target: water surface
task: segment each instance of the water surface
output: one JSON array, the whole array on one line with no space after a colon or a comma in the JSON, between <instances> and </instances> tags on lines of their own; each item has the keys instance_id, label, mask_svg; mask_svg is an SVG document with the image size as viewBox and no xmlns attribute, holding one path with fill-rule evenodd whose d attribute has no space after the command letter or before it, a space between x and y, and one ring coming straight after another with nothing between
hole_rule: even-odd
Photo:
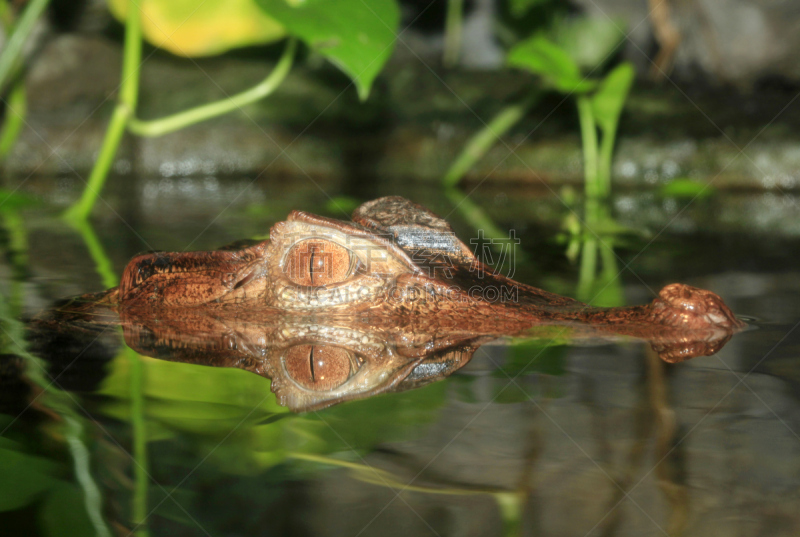
<instances>
[{"instance_id":1,"label":"water surface","mask_svg":"<svg viewBox=\"0 0 800 537\"><path fill-rule=\"evenodd\" d=\"M262 235L292 207L323 212L326 200L285 198L259 210L244 203L229 210L220 202L185 210L188 215L116 207L126 223L112 215L100 216L94 243L62 225L48 209L34 209L5 224L6 259L2 269L4 353L0 366L0 518L8 535L674 535L797 535L800 531L800 358L800 281L793 254L800 245L790 237L698 228L666 229L657 239L635 238L619 250L623 293L628 304L646 303L663 284L679 281L718 292L736 313L754 318L753 329L735 336L718 354L669 365L659 360L646 343L631 340L570 342L561 333L520 342L496 341L478 348L471 361L447 377L420 387L296 414L277 403L268 379L243 369L204 366L142 356L126 345L117 327L90 328L78 337L35 338L22 323L65 296L101 290L133 254L151 248L171 250L212 248L243 237ZM516 267L514 279L574 296L578 270L563 258L564 246L553 239L558 230L531 217L496 223L519 230L529 261ZM474 232L456 211L448 217L464 240ZM537 206L560 210L559 200L545 195ZM447 215L446 201L432 209Z\"/></svg>"}]
</instances>

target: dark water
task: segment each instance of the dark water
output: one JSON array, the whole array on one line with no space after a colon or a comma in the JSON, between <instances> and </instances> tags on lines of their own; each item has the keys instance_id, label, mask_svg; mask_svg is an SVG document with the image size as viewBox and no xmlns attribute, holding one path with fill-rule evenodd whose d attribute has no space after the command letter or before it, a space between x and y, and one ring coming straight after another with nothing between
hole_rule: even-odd
<instances>
[{"instance_id":1,"label":"dark water","mask_svg":"<svg viewBox=\"0 0 800 537\"><path fill-rule=\"evenodd\" d=\"M245 237L263 235L295 207L342 218L323 195L264 191L248 200L183 193L176 182L174 197L161 196L160 206L120 204L101 211L92 234L68 229L45 207L6 217L2 272L4 353L0 367L0 530L3 535L636 535L798 535L800 528L800 279L796 264L798 241L780 233L729 231L708 221L666 230L656 237L631 237L619 249L623 295L630 304L646 303L662 285L677 281L716 291L736 313L754 318L753 329L736 335L717 355L666 365L640 341L568 341L550 336L515 346L496 341L479 348L470 362L445 379L415 389L353 401L312 412L293 413L276 402L268 379L241 369L209 367L144 357L127 347L116 327L39 339L17 319L29 319L61 297L102 290L133 254L145 249L208 249ZM517 229L530 260L516 267L514 278L564 294L574 295L578 270L564 259L557 220L544 220L541 211L562 209L556 198L542 195L528 218L513 216L496 224ZM445 200L428 191L406 192L444 216L451 212ZM463 239L474 229L457 212L448 216ZM496 193L484 200L487 206L502 198Z\"/></svg>"}]
</instances>

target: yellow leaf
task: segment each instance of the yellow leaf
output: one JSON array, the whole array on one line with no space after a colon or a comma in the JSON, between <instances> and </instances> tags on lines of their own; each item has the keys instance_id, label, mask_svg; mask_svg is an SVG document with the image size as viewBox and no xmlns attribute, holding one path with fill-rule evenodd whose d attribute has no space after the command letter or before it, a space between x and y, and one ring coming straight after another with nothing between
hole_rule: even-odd
<instances>
[{"instance_id":1,"label":"yellow leaf","mask_svg":"<svg viewBox=\"0 0 800 537\"><path fill-rule=\"evenodd\" d=\"M282 25L269 17L251 0L137 0L142 12L142 31L147 41L176 55L192 57L220 54L232 48L272 42L285 37L285 31ZM133 0L108 0L109 7L113 15L122 21L126 18L129 5L135 5Z\"/></svg>"}]
</instances>

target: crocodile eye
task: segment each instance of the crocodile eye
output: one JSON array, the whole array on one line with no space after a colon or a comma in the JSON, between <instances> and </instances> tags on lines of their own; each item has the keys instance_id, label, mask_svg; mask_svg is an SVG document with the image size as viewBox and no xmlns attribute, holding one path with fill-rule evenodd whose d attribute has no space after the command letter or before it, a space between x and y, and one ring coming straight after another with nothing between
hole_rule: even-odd
<instances>
[{"instance_id":1,"label":"crocodile eye","mask_svg":"<svg viewBox=\"0 0 800 537\"><path fill-rule=\"evenodd\" d=\"M304 388L317 391L325 391L332 390L342 385L357 371L359 362L350 351L339 347L324 345L303 344L291 347L284 356L284 365L289 376Z\"/></svg>"},{"instance_id":2,"label":"crocodile eye","mask_svg":"<svg viewBox=\"0 0 800 537\"><path fill-rule=\"evenodd\" d=\"M284 272L290 281L298 285L311 286L321 286L343 282L354 270L357 259L348 249L328 240L318 239L307 239L293 246L289 251L284 262Z\"/></svg>"}]
</instances>

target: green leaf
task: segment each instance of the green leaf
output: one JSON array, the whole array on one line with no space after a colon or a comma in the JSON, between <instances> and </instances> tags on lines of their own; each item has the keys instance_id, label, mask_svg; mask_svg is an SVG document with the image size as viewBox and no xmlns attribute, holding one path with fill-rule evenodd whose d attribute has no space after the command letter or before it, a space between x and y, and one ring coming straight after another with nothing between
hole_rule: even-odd
<instances>
[{"instance_id":1,"label":"green leaf","mask_svg":"<svg viewBox=\"0 0 800 537\"><path fill-rule=\"evenodd\" d=\"M603 17L571 17L563 20L554 26L552 33L554 42L564 50L581 69L593 69L599 67L609 59L625 37L624 30L625 22Z\"/></svg>"},{"instance_id":2,"label":"green leaf","mask_svg":"<svg viewBox=\"0 0 800 537\"><path fill-rule=\"evenodd\" d=\"M35 501L37 497L58 482L55 475L61 473L59 465L47 459L3 447L0 451L0 475L4 476L0 482L0 512L19 509Z\"/></svg>"},{"instance_id":3,"label":"green leaf","mask_svg":"<svg viewBox=\"0 0 800 537\"><path fill-rule=\"evenodd\" d=\"M277 41L285 36L286 32L280 24L266 14L251 0L138 0L142 14L142 32L147 41L176 55L192 57L219 54L233 48ZM109 9L115 17L122 21L127 18L129 0L108 0Z\"/></svg>"},{"instance_id":4,"label":"green leaf","mask_svg":"<svg viewBox=\"0 0 800 537\"><path fill-rule=\"evenodd\" d=\"M710 197L715 193L715 189L707 183L687 178L677 178L661 186L659 190L659 195L663 197L694 198L704 199Z\"/></svg>"},{"instance_id":5,"label":"green leaf","mask_svg":"<svg viewBox=\"0 0 800 537\"><path fill-rule=\"evenodd\" d=\"M70 483L59 482L50 492L47 496L39 516L39 521L46 537L63 537L96 535L96 528L92 526L87 514L83 491Z\"/></svg>"},{"instance_id":6,"label":"green leaf","mask_svg":"<svg viewBox=\"0 0 800 537\"><path fill-rule=\"evenodd\" d=\"M256 0L257 4L272 18L280 22L290 34L302 40L337 66L354 81L361 99L365 100L368 96L372 83L392 53L396 38L400 15L396 0L293 0L290 4L285 0Z\"/></svg>"},{"instance_id":7,"label":"green leaf","mask_svg":"<svg viewBox=\"0 0 800 537\"><path fill-rule=\"evenodd\" d=\"M623 108L634 79L635 73L633 66L626 62L619 65L607 75L600 85L598 90L591 99L593 114L598 125L604 132L608 133L614 131Z\"/></svg>"},{"instance_id":8,"label":"green leaf","mask_svg":"<svg viewBox=\"0 0 800 537\"><path fill-rule=\"evenodd\" d=\"M510 50L507 57L507 63L512 66L526 69L543 77L560 91L566 93L585 93L592 90L596 84L592 81L583 79L578 66L569 55L560 47L540 34L532 37L520 43Z\"/></svg>"},{"instance_id":9,"label":"green leaf","mask_svg":"<svg viewBox=\"0 0 800 537\"><path fill-rule=\"evenodd\" d=\"M194 432L211 436L226 433L243 422L250 424L288 412L285 408L278 406L273 396L266 396L269 390L269 380L244 370L233 368L201 367L196 365L141 357L142 364L147 381L144 394L147 399L148 434L161 435L158 425L172 430ZM131 393L131 361L122 352L110 365L108 374L99 393L109 396L102 409L105 413L118 419L130 419L131 406L129 400Z\"/></svg>"},{"instance_id":10,"label":"green leaf","mask_svg":"<svg viewBox=\"0 0 800 537\"><path fill-rule=\"evenodd\" d=\"M447 382L436 382L413 390L396 393L388 393L336 406L305 416L304 422L314 421L323 422L323 426L318 428L317 432L331 451L332 446L335 450L366 449L377 444L401 440L422 424L434 422L440 415L446 400ZM309 426L301 422L298 426Z\"/></svg>"}]
</instances>

